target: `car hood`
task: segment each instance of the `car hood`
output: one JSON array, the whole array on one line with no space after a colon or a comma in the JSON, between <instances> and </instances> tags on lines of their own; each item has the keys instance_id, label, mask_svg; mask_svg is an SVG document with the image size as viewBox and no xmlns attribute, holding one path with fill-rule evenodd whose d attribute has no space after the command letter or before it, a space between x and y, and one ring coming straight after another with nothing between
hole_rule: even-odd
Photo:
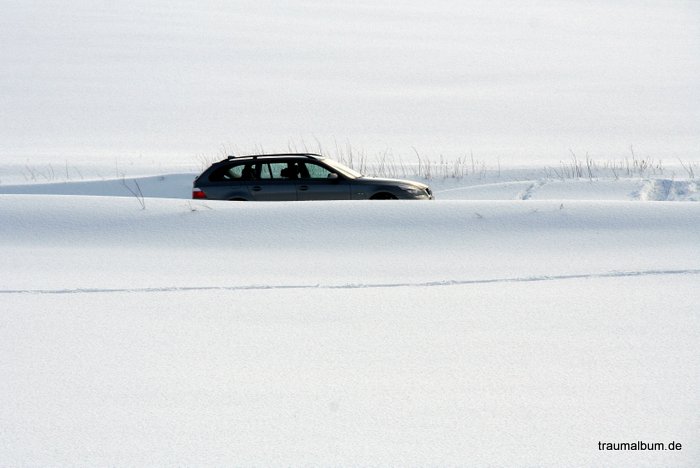
<instances>
[{"instance_id":1,"label":"car hood","mask_svg":"<svg viewBox=\"0 0 700 468\"><path fill-rule=\"evenodd\" d=\"M362 184L383 185L381 184L394 185L410 185L418 188L425 189L430 187L428 185L410 180L395 179L383 178L367 177L363 176L364 177L353 179L352 183Z\"/></svg>"}]
</instances>

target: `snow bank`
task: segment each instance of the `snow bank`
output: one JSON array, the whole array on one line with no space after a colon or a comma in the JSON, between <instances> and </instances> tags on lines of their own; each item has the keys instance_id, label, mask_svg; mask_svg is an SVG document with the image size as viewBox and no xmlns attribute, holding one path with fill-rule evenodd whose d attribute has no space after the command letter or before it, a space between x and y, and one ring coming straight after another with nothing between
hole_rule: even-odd
<instances>
[{"instance_id":1,"label":"snow bank","mask_svg":"<svg viewBox=\"0 0 700 468\"><path fill-rule=\"evenodd\" d=\"M0 242L6 246L6 289L287 285L397 284L478 279L527 278L550 275L595 274L612 272L692 269L700 265L696 228L700 219L700 205L621 202L478 202L328 202L255 204L165 199L145 199L146 210L133 198L37 196L9 195L0 197Z\"/></svg>"},{"instance_id":2,"label":"snow bank","mask_svg":"<svg viewBox=\"0 0 700 468\"><path fill-rule=\"evenodd\" d=\"M183 174L164 174L145 177L129 177L105 179L71 181L67 180L59 182L43 183L26 183L10 185L0 185L0 193L9 194L77 195L131 197L141 195L151 198L191 198L192 190L192 184L197 174L193 173Z\"/></svg>"}]
</instances>

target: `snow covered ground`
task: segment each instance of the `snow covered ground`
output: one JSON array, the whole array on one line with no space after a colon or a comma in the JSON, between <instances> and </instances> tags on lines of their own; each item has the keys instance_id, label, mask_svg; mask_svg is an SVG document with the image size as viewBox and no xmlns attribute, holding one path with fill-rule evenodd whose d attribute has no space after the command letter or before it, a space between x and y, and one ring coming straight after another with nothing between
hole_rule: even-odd
<instances>
[{"instance_id":1,"label":"snow covered ground","mask_svg":"<svg viewBox=\"0 0 700 468\"><path fill-rule=\"evenodd\" d=\"M0 207L0 299L3 311L0 315L0 465L220 465L225 464L540 465L695 466L700 459L698 410L700 315L700 204L650 201L634 194L645 180L539 182L531 197L518 196L534 184L528 181L443 188L435 202L328 202L248 204L185 199L191 175L152 175L148 177L0 186ZM682 443L681 451L600 451L598 442ZM137 184L154 197L139 198L119 191Z\"/></svg>"}]
</instances>

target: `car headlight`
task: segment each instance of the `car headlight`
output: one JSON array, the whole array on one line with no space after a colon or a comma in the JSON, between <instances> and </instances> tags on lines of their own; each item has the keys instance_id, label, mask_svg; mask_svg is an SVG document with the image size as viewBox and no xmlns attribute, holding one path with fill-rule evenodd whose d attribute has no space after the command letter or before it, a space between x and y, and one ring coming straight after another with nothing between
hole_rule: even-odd
<instances>
[{"instance_id":1,"label":"car headlight","mask_svg":"<svg viewBox=\"0 0 700 468\"><path fill-rule=\"evenodd\" d=\"M401 185L398 187L409 193L416 195L425 195L425 191L421 188L411 185Z\"/></svg>"}]
</instances>

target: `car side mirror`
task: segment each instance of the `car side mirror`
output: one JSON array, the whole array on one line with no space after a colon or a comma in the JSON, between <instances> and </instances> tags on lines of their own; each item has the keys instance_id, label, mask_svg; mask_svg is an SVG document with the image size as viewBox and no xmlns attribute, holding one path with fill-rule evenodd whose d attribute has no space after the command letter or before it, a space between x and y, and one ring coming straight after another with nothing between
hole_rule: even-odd
<instances>
[{"instance_id":1,"label":"car side mirror","mask_svg":"<svg viewBox=\"0 0 700 468\"><path fill-rule=\"evenodd\" d=\"M328 179L335 180L339 178L339 177L337 173L330 173L327 177Z\"/></svg>"}]
</instances>

